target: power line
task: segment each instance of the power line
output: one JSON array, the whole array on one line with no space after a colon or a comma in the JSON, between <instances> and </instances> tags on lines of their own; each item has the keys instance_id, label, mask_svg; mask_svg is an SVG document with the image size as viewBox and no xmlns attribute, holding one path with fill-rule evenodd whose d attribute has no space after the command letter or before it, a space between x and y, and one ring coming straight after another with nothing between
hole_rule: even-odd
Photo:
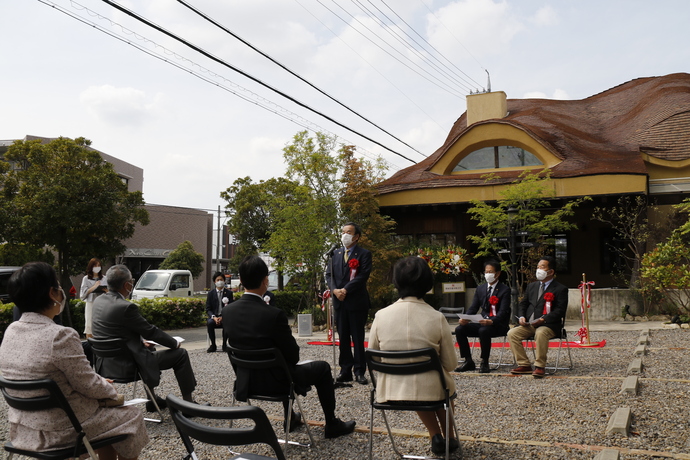
<instances>
[{"instance_id":1,"label":"power line","mask_svg":"<svg viewBox=\"0 0 690 460\"><path fill-rule=\"evenodd\" d=\"M189 9L198 15L243 43L269 60L300 80L338 104L365 121L369 123L411 149L423 156L425 156L423 153L397 137L335 98L284 65L225 27L199 10L189 4L183 0L176 0L181 4Z\"/></svg>"},{"instance_id":2,"label":"power line","mask_svg":"<svg viewBox=\"0 0 690 460\"><path fill-rule=\"evenodd\" d=\"M157 25L126 8L110 0L102 0L102 1L144 24L164 34L212 60L242 75L304 108L369 141L411 162L416 164L415 161L393 150L363 134L351 128L321 112L279 90L255 77L241 70L195 45Z\"/></svg>"},{"instance_id":3,"label":"power line","mask_svg":"<svg viewBox=\"0 0 690 460\"><path fill-rule=\"evenodd\" d=\"M479 83L458 67L449 59L428 41L425 37L420 34L408 23L394 10L387 4L385 0L381 0L382 3L398 18L416 35L426 43L429 47L466 77L474 83L481 86L481 84ZM457 76L467 83L471 83L466 80L466 79L459 75ZM381 11L378 7L375 6L371 0L367 0L378 10ZM412 37L409 37L413 40L417 43ZM381 12L386 16L385 13Z\"/></svg>"},{"instance_id":4,"label":"power line","mask_svg":"<svg viewBox=\"0 0 690 460\"><path fill-rule=\"evenodd\" d=\"M407 68L414 72L418 75L441 89L458 98L462 98L462 96L453 91L454 90L424 69L412 61L398 50L393 47L391 48L397 53L417 67L423 72L429 75L431 79L414 69L392 54L359 30L353 27L343 18L334 11L324 4L321 0L316 1L343 22L347 26L359 34L375 46ZM387 42L380 37L340 5L334 0L334 3L354 20L361 25L380 40L390 46ZM438 80L438 83L434 82L432 79Z\"/></svg>"},{"instance_id":5,"label":"power line","mask_svg":"<svg viewBox=\"0 0 690 460\"><path fill-rule=\"evenodd\" d=\"M428 54L420 44L411 36L401 28L369 0L369 2L390 24L390 26L375 13L358 0L351 0L361 11L380 25L382 29L386 32L405 48L417 56L428 65L441 74L451 82L457 85L464 91L471 91L472 87L467 85L467 82L461 81L454 76L452 71L446 70L447 66L440 62L440 66L428 58L431 57L438 60L433 54ZM421 49L418 49L409 41L404 38L397 30L399 30Z\"/></svg>"},{"instance_id":6,"label":"power line","mask_svg":"<svg viewBox=\"0 0 690 460\"><path fill-rule=\"evenodd\" d=\"M147 38L142 36L72 0L71 2L76 8L84 10L90 15L96 16L100 19L109 21L111 25L118 26L124 33L128 33L140 40L148 42L180 60L184 60L197 67L202 71L212 76L217 77L246 92L259 100L255 100L204 76L187 67L172 61L145 48L127 39L107 30L95 23L73 14L54 4L49 3L44 0L37 0L93 28L127 44L142 52L173 66L234 95L245 101L260 107L304 128L315 132L320 131L338 137L351 144L354 143L306 119L299 115L232 82L223 76L211 71ZM357 152L375 161L378 156L361 147L357 147ZM388 160L383 159L391 168L397 170L402 169ZM279 109L276 109L269 106L274 106Z\"/></svg>"}]
</instances>

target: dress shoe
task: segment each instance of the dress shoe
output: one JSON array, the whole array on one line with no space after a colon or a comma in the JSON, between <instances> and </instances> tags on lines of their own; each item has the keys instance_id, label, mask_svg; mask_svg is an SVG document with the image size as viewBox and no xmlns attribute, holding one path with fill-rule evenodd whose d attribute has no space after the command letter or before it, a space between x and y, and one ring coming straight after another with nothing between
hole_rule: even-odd
<instances>
[{"instance_id":1,"label":"dress shoe","mask_svg":"<svg viewBox=\"0 0 690 460\"><path fill-rule=\"evenodd\" d=\"M356 424L355 420L346 422L336 418L331 421L326 423L325 428L325 438L329 439L352 433L355 428Z\"/></svg>"},{"instance_id":2,"label":"dress shoe","mask_svg":"<svg viewBox=\"0 0 690 460\"><path fill-rule=\"evenodd\" d=\"M357 375L355 378L358 383L362 385L367 385L368 383L368 379L363 375Z\"/></svg>"},{"instance_id":3,"label":"dress shoe","mask_svg":"<svg viewBox=\"0 0 690 460\"><path fill-rule=\"evenodd\" d=\"M431 449L434 454L440 455L445 454L445 440L441 434L437 434L433 436L432 441ZM449 452L453 452L459 448L459 443L457 439L451 437L448 442L449 446Z\"/></svg>"},{"instance_id":4,"label":"dress shoe","mask_svg":"<svg viewBox=\"0 0 690 460\"><path fill-rule=\"evenodd\" d=\"M474 361L470 360L466 360L464 364L458 367L453 371L456 372L465 372L475 370L476 368Z\"/></svg>"},{"instance_id":5,"label":"dress shoe","mask_svg":"<svg viewBox=\"0 0 690 460\"><path fill-rule=\"evenodd\" d=\"M352 374L346 373L340 373L336 378L336 382L341 383L349 382L353 381L353 379Z\"/></svg>"},{"instance_id":6,"label":"dress shoe","mask_svg":"<svg viewBox=\"0 0 690 460\"><path fill-rule=\"evenodd\" d=\"M212 344L206 351L207 353L211 353L216 352L217 348L215 344Z\"/></svg>"},{"instance_id":7,"label":"dress shoe","mask_svg":"<svg viewBox=\"0 0 690 460\"><path fill-rule=\"evenodd\" d=\"M531 366L519 366L510 370L511 374L517 374L515 375L524 374L532 374L533 370Z\"/></svg>"},{"instance_id":8,"label":"dress shoe","mask_svg":"<svg viewBox=\"0 0 690 460\"><path fill-rule=\"evenodd\" d=\"M481 362L480 367L479 373L490 373L491 370L488 362L484 361Z\"/></svg>"},{"instance_id":9,"label":"dress shoe","mask_svg":"<svg viewBox=\"0 0 690 460\"><path fill-rule=\"evenodd\" d=\"M535 367L535 368L532 374L534 378L543 378L545 375L545 369L542 367Z\"/></svg>"},{"instance_id":10,"label":"dress shoe","mask_svg":"<svg viewBox=\"0 0 690 460\"><path fill-rule=\"evenodd\" d=\"M291 416L289 432L292 432L300 426L304 424L301 413L297 412L293 412L292 416ZM284 428L287 432L287 421L285 421L284 424Z\"/></svg>"},{"instance_id":11,"label":"dress shoe","mask_svg":"<svg viewBox=\"0 0 690 460\"><path fill-rule=\"evenodd\" d=\"M165 399L161 398L162 397L155 396L155 400L160 410L167 408L167 403ZM146 411L149 412L156 412L156 408L153 402L149 400L146 404Z\"/></svg>"}]
</instances>

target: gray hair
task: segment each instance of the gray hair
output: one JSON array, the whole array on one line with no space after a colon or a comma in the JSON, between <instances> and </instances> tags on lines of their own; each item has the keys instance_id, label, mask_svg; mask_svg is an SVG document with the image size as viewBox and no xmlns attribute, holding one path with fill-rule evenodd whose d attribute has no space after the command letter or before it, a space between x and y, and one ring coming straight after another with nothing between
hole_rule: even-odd
<instances>
[{"instance_id":1,"label":"gray hair","mask_svg":"<svg viewBox=\"0 0 690 460\"><path fill-rule=\"evenodd\" d=\"M130 271L127 266L120 264L119 265L115 265L109 268L106 274L107 283L110 290L116 291L120 291L128 281L132 280L132 275Z\"/></svg>"}]
</instances>

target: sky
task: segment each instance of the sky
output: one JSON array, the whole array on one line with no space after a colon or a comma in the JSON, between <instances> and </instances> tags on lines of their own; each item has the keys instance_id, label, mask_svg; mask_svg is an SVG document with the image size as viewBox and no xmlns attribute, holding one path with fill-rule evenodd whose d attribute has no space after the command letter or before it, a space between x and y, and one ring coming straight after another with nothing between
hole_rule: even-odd
<instances>
[{"instance_id":1,"label":"sky","mask_svg":"<svg viewBox=\"0 0 690 460\"><path fill-rule=\"evenodd\" d=\"M0 5L0 140L23 138L26 134L47 137L87 137L96 149L144 169L144 200L149 203L213 210L225 205L219 194L239 178L250 176L254 182L284 175L283 147L304 128L336 135L340 143L357 146L357 152L370 160L380 155L390 166L389 175L426 157L442 145L452 125L466 109L465 97L472 91L488 90L487 70L492 91L504 91L508 98L582 99L634 79L690 71L690 49L686 22L690 14L689 1L585 0L461 0L184 0L190 5L351 109L337 104L175 0L117 0L119 4L226 63L218 63L129 16L101 0L3 0ZM336 121L349 130L277 94L228 67L234 67ZM405 47L391 37L413 37L417 44ZM373 122L394 137L365 121L352 111Z\"/></svg>"}]
</instances>

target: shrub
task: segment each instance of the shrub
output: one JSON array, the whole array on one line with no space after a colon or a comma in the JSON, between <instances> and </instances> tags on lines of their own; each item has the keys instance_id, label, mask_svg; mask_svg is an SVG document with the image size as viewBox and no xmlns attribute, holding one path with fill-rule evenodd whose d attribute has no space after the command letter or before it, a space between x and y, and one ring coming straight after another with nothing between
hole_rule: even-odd
<instances>
[{"instance_id":1,"label":"shrub","mask_svg":"<svg viewBox=\"0 0 690 460\"><path fill-rule=\"evenodd\" d=\"M292 290L288 291L282 290L284 291L273 291L276 298L276 306L286 312L287 316L294 316L308 305L309 299L306 291L302 291Z\"/></svg>"}]
</instances>

